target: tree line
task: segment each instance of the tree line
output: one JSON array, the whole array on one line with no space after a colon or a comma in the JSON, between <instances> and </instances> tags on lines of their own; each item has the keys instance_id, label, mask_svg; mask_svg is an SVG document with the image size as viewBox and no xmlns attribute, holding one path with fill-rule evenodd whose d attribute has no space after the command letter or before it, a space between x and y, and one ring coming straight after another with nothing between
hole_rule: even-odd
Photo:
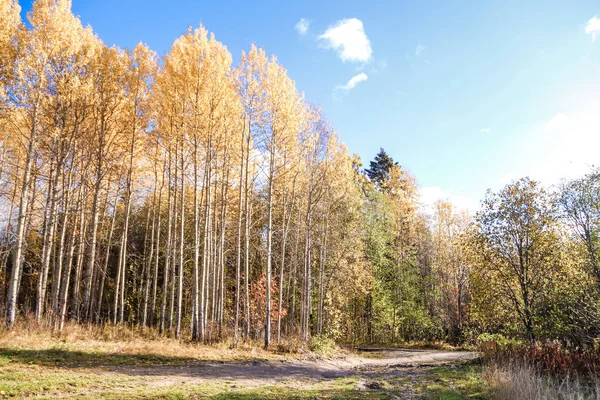
<instances>
[{"instance_id":1,"label":"tree line","mask_svg":"<svg viewBox=\"0 0 600 400\"><path fill-rule=\"evenodd\" d=\"M364 320L357 319L355 332L363 330L357 341L387 342L401 340L442 340L454 343L474 343L491 333L528 341L558 340L567 346L581 349L585 347L597 348L597 339L600 335L600 278L597 255L600 238L600 169L594 168L580 178L564 179L551 188L527 177L515 180L496 192L488 190L476 213L460 210L447 200L437 201L428 213L417 207L414 198L418 195L413 178L382 150L362 176L365 234L365 260L372 282L363 300Z\"/></svg>"},{"instance_id":2,"label":"tree line","mask_svg":"<svg viewBox=\"0 0 600 400\"><path fill-rule=\"evenodd\" d=\"M323 331L327 292L346 266L348 253L344 249L356 222L347 205L353 201L353 172L350 156L321 110L305 101L278 61L254 45L234 67L229 50L202 27L187 30L161 60L143 43L130 50L108 47L72 13L70 0L37 0L28 16L27 28L19 19L19 7L16 1L2 0L2 132L0 167L2 187L2 295L5 300L6 325L11 329L18 314L31 312L38 323L60 330L69 319L82 323L124 323L151 326L179 337L184 326L189 327L192 339L206 341L221 338L224 322L236 338L263 335L267 346L271 336L294 331L306 339L312 330Z\"/></svg>"},{"instance_id":3,"label":"tree line","mask_svg":"<svg viewBox=\"0 0 600 400\"><path fill-rule=\"evenodd\" d=\"M0 0L0 215L0 297L9 330L21 315L51 329L61 330L68 321L84 324L124 324L156 329L162 334L208 342L230 338L236 346L240 340L264 340L265 347L290 335L305 341L318 334L348 342L418 340L464 341L481 332L585 338L596 335L599 269L596 259L600 202L597 174L566 183L558 195L546 193L539 184L527 179L515 182L498 193L490 193L475 217L441 200L430 214L422 210L416 178L382 150L365 170L357 156L351 156L321 109L309 103L275 57L252 45L236 65L226 47L201 26L176 38L169 52L160 58L143 43L127 50L107 46L72 13L70 0L36 0L24 24L16 0Z\"/></svg>"}]
</instances>

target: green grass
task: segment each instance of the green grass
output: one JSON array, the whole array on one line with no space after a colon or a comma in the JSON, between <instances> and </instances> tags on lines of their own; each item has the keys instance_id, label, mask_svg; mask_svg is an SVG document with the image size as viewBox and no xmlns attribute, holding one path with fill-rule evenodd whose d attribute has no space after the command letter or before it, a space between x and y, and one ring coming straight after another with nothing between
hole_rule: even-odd
<instances>
[{"instance_id":1,"label":"green grass","mask_svg":"<svg viewBox=\"0 0 600 400\"><path fill-rule=\"evenodd\" d=\"M301 381L286 382L250 389L242 389L239 384L230 382L221 382L197 384L183 384L160 388L143 387L130 384L126 387L118 387L113 390L107 388L101 391L71 391L70 398L92 398L100 396L104 399L118 399L122 398L135 399L187 399L204 398L217 400L234 399L242 400L259 399L271 399L275 400L292 399L354 399L375 400L394 399L392 393L386 390L357 390L358 377L347 377L328 381L315 383L308 381Z\"/></svg>"},{"instance_id":2,"label":"green grass","mask_svg":"<svg viewBox=\"0 0 600 400\"><path fill-rule=\"evenodd\" d=\"M300 381L286 382L274 385L253 389L221 393L208 398L212 399L219 400L233 399L240 400L263 399L281 400L286 399L350 399L381 400L394 398L392 394L386 390L358 390L358 384L361 377L356 376L352 377L346 377L322 382L314 383L307 381Z\"/></svg>"},{"instance_id":3,"label":"green grass","mask_svg":"<svg viewBox=\"0 0 600 400\"><path fill-rule=\"evenodd\" d=\"M189 357L161 356L154 354L124 354L89 351L76 351L57 348L39 350L35 349L0 348L0 366L5 365L11 362L17 362L45 366L67 366L71 365L84 366L119 365L170 365L196 361L197 359Z\"/></svg>"},{"instance_id":4,"label":"green grass","mask_svg":"<svg viewBox=\"0 0 600 400\"><path fill-rule=\"evenodd\" d=\"M117 377L106 376L80 371L70 371L62 369L39 368L35 366L18 364L8 367L3 367L0 371L0 394L3 396L19 396L23 397L40 396L54 397L56 393L67 394L75 394L82 391L87 392L96 388L100 389L109 387L123 389L135 384L134 380L125 382Z\"/></svg>"},{"instance_id":5,"label":"green grass","mask_svg":"<svg viewBox=\"0 0 600 400\"><path fill-rule=\"evenodd\" d=\"M90 370L81 369L49 368L16 364L9 368L5 367L0 369L0 398L17 396L27 398L32 397L52 399L58 397L74 398L133 399L146 399L150 398L171 399L187 398L195 396L203 398L224 392L231 387L226 381L200 384L188 383L175 383L162 387L154 385L156 378L151 376L132 376L125 374L99 374Z\"/></svg>"},{"instance_id":6,"label":"green grass","mask_svg":"<svg viewBox=\"0 0 600 400\"><path fill-rule=\"evenodd\" d=\"M417 367L398 370L397 374L389 373L364 376L359 375L328 380L319 382L303 379L269 385L256 388L249 388L240 383L224 380L203 383L178 381L166 382L164 386L157 384L156 377L130 375L123 373L113 373L99 374L96 369L59 367L52 367L11 362L0 365L0 398L16 396L23 397L53 398L58 397L74 398L135 399L169 399L206 398L218 400L233 399L245 400L256 399L354 399L377 400L403 398L402 394L410 393L412 398L457 400L466 399L492 399L491 390L484 383L481 376L481 366L474 363L428 368ZM374 390L365 388L365 383L376 380L382 387Z\"/></svg>"},{"instance_id":7,"label":"green grass","mask_svg":"<svg viewBox=\"0 0 600 400\"><path fill-rule=\"evenodd\" d=\"M482 366L476 362L470 362L452 366L442 366L429 369L421 380L418 386L418 391L423 395L425 399L444 399L451 400L474 399L491 399L493 395L491 388L487 386L482 377Z\"/></svg>"},{"instance_id":8,"label":"green grass","mask_svg":"<svg viewBox=\"0 0 600 400\"><path fill-rule=\"evenodd\" d=\"M0 398L16 396L23 397L53 398L58 397L72 398L135 399L171 399L206 398L218 400L231 399L247 400L252 399L346 399L382 400L394 398L395 391L387 386L379 390L371 390L359 389L360 376L339 378L320 382L305 380L297 380L260 387L247 389L241 384L228 381L220 381L212 383L175 383L162 387L152 385L153 377L139 377L120 374L106 374L100 375L84 369L73 370L62 368L52 368L18 364L13 366L0 368Z\"/></svg>"},{"instance_id":9,"label":"green grass","mask_svg":"<svg viewBox=\"0 0 600 400\"><path fill-rule=\"evenodd\" d=\"M289 399L352 399L375 400L382 400L393 399L393 396L383 391L371 392L360 391L353 389L339 389L317 390L299 390L291 391L268 387L258 390L234 393L224 393L210 398L215 399L223 400L228 399L237 400L282 399L280 400Z\"/></svg>"},{"instance_id":10,"label":"green grass","mask_svg":"<svg viewBox=\"0 0 600 400\"><path fill-rule=\"evenodd\" d=\"M262 381L241 383L224 380L215 380L211 382L200 382L181 377L175 372L163 380L154 376L128 372L128 367L155 366L159 365L184 366L202 362L196 357L153 354L108 352L107 347L98 352L95 348L76 350L58 347L41 349L32 349L0 346L0 398L10 397L31 398L51 398L158 399L188 399L208 398L217 400L230 399L355 399L378 400L398 398L449 399L490 399L493 395L481 378L481 366L476 361L452 366L399 368L391 371L384 369L342 378L320 381L301 379L258 387ZM367 389L366 384L375 381L381 386L376 389Z\"/></svg>"}]
</instances>

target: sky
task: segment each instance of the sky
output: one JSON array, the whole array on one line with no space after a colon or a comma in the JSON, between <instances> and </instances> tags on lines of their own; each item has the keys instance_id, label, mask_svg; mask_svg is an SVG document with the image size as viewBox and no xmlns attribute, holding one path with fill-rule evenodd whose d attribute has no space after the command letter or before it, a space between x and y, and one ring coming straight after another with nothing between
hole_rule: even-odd
<instances>
[{"instance_id":1,"label":"sky","mask_svg":"<svg viewBox=\"0 0 600 400\"><path fill-rule=\"evenodd\" d=\"M512 180L526 175L552 186L562 178L578 177L600 163L600 1L591 1L430 1L426 2L392 1L303 1L83 0L73 0L73 11L108 44L130 49L141 40L161 55L167 53L173 41L190 27L203 25L228 47L235 61L253 43L276 55L307 100L322 107L351 152L361 155L365 167L382 147L401 165L415 175L421 188L422 200L427 205L440 198L452 200L457 206L474 210L487 189L497 190ZM20 1L24 15L31 7L31 1Z\"/></svg>"}]
</instances>

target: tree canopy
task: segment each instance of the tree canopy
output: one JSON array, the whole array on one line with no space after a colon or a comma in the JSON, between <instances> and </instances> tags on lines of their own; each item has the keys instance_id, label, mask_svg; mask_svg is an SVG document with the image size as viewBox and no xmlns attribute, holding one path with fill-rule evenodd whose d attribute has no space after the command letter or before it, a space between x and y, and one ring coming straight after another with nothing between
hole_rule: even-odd
<instances>
[{"instance_id":1,"label":"tree canopy","mask_svg":"<svg viewBox=\"0 0 600 400\"><path fill-rule=\"evenodd\" d=\"M455 344L475 341L479 333L497 333L525 339L566 339L579 345L592 345L600 332L600 267L597 260L600 236L600 172L596 170L552 189L525 177L495 192L489 191L475 214L444 199L427 208L422 206L417 178L382 148L365 170L358 155L351 155L322 109L307 100L275 56L252 44L236 65L228 48L203 26L189 29L174 41L169 53L159 56L142 42L129 50L107 46L72 13L70 0L36 0L24 24L16 0L0 0L0 298L8 330L30 314L37 325L60 331L68 321L84 324L121 324L154 329L160 334L207 342L261 340L266 348L293 335L304 343L319 335L347 343L445 340Z\"/></svg>"}]
</instances>

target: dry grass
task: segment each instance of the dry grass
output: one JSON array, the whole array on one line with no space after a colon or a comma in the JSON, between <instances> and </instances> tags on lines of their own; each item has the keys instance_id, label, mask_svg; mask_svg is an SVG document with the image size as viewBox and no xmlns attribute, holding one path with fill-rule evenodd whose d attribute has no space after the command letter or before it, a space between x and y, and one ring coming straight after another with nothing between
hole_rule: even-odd
<instances>
[{"instance_id":1,"label":"dry grass","mask_svg":"<svg viewBox=\"0 0 600 400\"><path fill-rule=\"evenodd\" d=\"M142 329L123 326L83 326L71 323L66 325L61 332L54 332L46 326L39 326L30 320L22 320L10 331L0 328L0 398L16 396L22 398L41 396L45 398L67 397L84 398L185 398L192 396L202 397L227 391L230 385L226 382L186 383L179 379L163 387L155 387L156 377L127 373L129 367L158 365L180 367L197 365L205 361L258 361L299 357L293 354L281 354L275 351L264 351L260 342L241 342L237 349L233 349L230 340L212 344L202 344L182 339L178 340L161 335L154 329ZM182 336L189 337L189 332L184 332Z\"/></svg>"},{"instance_id":2,"label":"dry grass","mask_svg":"<svg viewBox=\"0 0 600 400\"><path fill-rule=\"evenodd\" d=\"M566 375L561 377L547 375L540 372L536 368L521 362L513 362L505 364L488 363L484 369L483 376L486 383L494 388L496 400L600 400L600 379L594 378L583 380L575 376Z\"/></svg>"},{"instance_id":3,"label":"dry grass","mask_svg":"<svg viewBox=\"0 0 600 400\"><path fill-rule=\"evenodd\" d=\"M293 356L297 346L290 346L286 355L273 351L265 351L259 342L240 342L238 348L233 348L231 339L211 344L202 344L184 339L177 339L159 335L158 330L107 325L103 326L67 324L61 332L54 332L43 326L37 326L33 322L22 321L12 330L0 329L0 353L9 354L26 351L33 356L37 353L38 357L46 354L55 359L62 354L69 354L69 363L93 363L96 358L98 362L113 361L120 363L144 363L145 360L149 361L176 362L202 360L238 361L260 359L279 359ZM182 336L189 337L185 332Z\"/></svg>"},{"instance_id":4,"label":"dry grass","mask_svg":"<svg viewBox=\"0 0 600 400\"><path fill-rule=\"evenodd\" d=\"M561 376L576 373L580 376L593 378L600 375L600 349L596 346L572 347L566 347L557 340L530 343L520 340L502 338L498 339L488 340L479 342L478 349L485 359L501 364L519 362L534 366L538 370L544 373Z\"/></svg>"}]
</instances>

